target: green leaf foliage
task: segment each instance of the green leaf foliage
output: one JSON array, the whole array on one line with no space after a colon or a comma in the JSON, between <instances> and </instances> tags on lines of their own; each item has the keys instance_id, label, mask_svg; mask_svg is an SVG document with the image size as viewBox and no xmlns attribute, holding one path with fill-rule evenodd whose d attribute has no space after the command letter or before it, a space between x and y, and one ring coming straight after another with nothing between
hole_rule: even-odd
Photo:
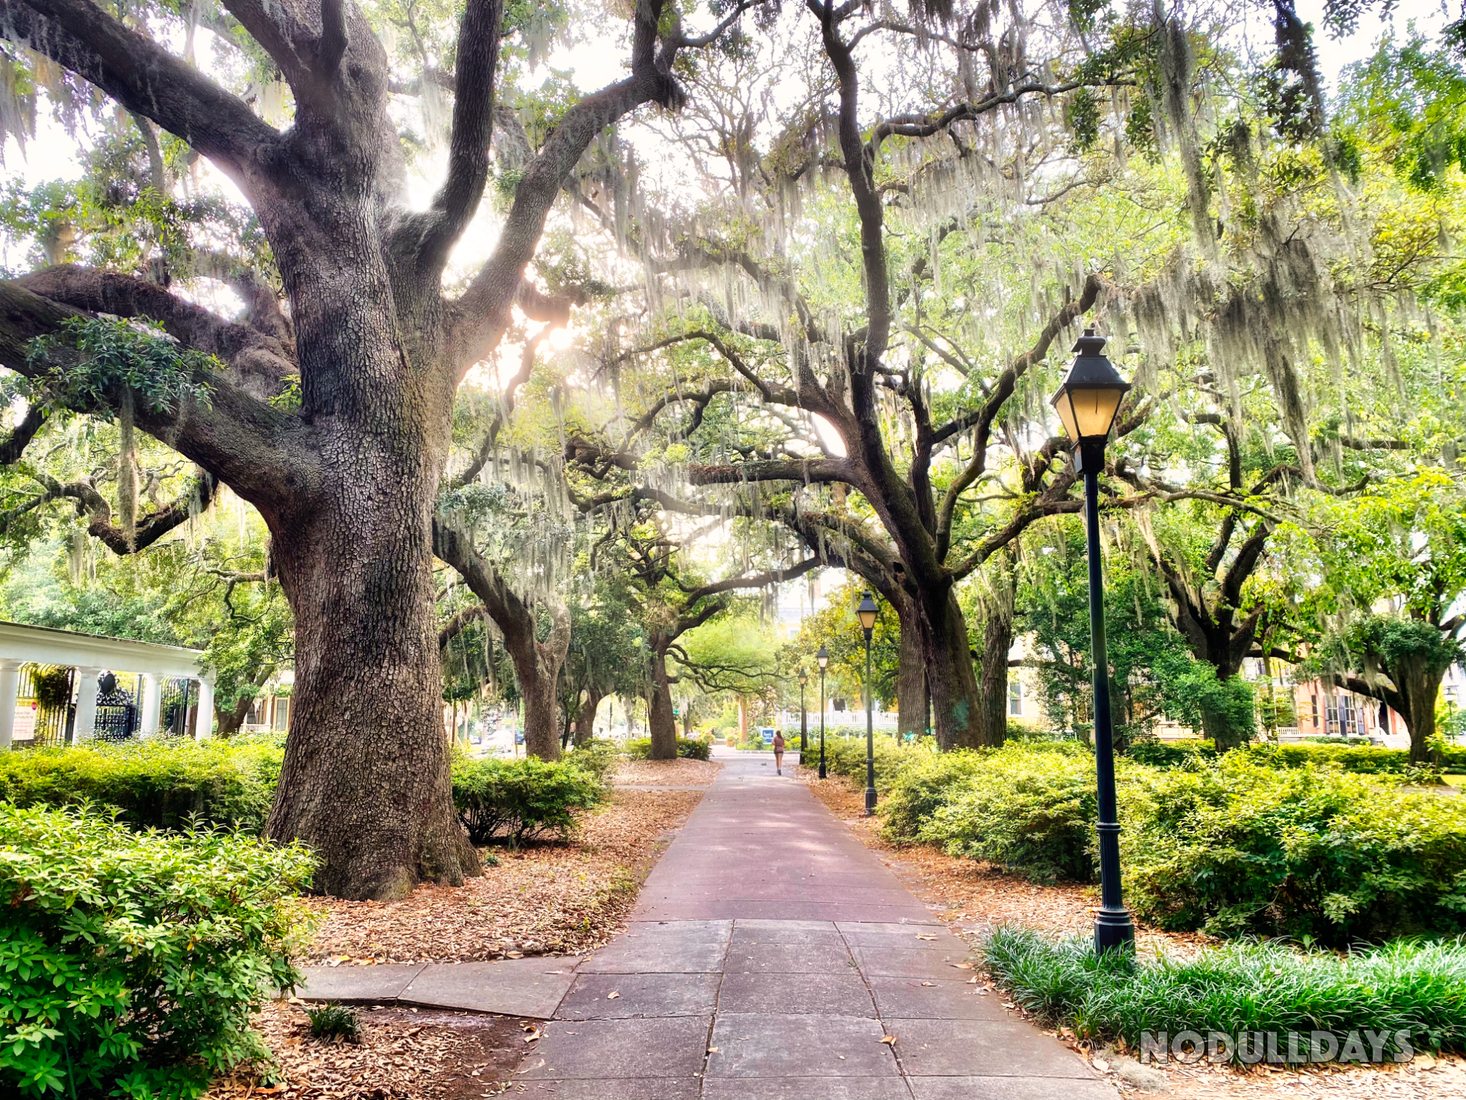
<instances>
[{"instance_id":1,"label":"green leaf foliage","mask_svg":"<svg viewBox=\"0 0 1466 1100\"><path fill-rule=\"evenodd\" d=\"M268 1053L248 1023L271 989L292 987L300 978L290 959L309 933L310 923L291 896L308 887L314 861L307 850L210 830L184 834L136 833L95 813L0 804L0 833L6 841L0 865L0 1048L0 1093L12 1097L190 1098L202 1095L213 1075Z\"/></svg>"},{"instance_id":2,"label":"green leaf foliage","mask_svg":"<svg viewBox=\"0 0 1466 1100\"><path fill-rule=\"evenodd\" d=\"M186 402L208 400L209 376L222 366L213 357L178 344L160 332L124 320L78 317L66 319L58 335L35 338L29 348L29 359L38 372L29 378L28 392L36 400L73 411L102 412L108 409L111 391L122 389L132 393L145 408L155 413L174 413Z\"/></svg>"}]
</instances>

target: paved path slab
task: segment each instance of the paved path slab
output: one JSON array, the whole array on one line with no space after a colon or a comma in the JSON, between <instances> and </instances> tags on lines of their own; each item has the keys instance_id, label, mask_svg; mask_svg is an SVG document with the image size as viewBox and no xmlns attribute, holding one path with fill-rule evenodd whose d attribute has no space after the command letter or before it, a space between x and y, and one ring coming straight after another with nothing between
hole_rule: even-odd
<instances>
[{"instance_id":1,"label":"paved path slab","mask_svg":"<svg viewBox=\"0 0 1466 1100\"><path fill-rule=\"evenodd\" d=\"M399 1003L549 1020L574 980L575 959L535 957L478 963L400 964L304 968L305 982L296 992L302 1000L381 1004Z\"/></svg>"},{"instance_id":2,"label":"paved path slab","mask_svg":"<svg viewBox=\"0 0 1466 1100\"><path fill-rule=\"evenodd\" d=\"M960 1100L1117 1100L1117 1093L1066 1047L1003 1009L999 997L979 994L965 944L916 899L873 853L842 828L798 780L774 776L771 759L744 754L731 759L650 875L625 933L580 964L574 983L518 1071L517 1081L527 1095L580 1100Z\"/></svg>"},{"instance_id":3,"label":"paved path slab","mask_svg":"<svg viewBox=\"0 0 1466 1100\"><path fill-rule=\"evenodd\" d=\"M365 966L318 966L300 968L305 981L296 988L296 996L307 1001L333 1001L343 1003L382 1003L394 1001L423 968L423 963L408 964L385 964Z\"/></svg>"}]
</instances>

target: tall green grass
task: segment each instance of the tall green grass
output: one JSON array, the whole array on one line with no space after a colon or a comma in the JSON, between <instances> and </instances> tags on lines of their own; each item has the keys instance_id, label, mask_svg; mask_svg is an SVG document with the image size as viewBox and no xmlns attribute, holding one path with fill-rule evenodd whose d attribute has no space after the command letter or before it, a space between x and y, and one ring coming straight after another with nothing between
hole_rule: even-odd
<instances>
[{"instance_id":1,"label":"tall green grass","mask_svg":"<svg viewBox=\"0 0 1466 1100\"><path fill-rule=\"evenodd\" d=\"M1142 1032L1255 1032L1284 1036L1290 1032L1330 1031L1342 1042L1351 1031L1406 1032L1414 1049L1458 1053L1466 1050L1466 941L1402 941L1348 955L1301 951L1275 941L1245 941L1201 950L1195 957L1142 957L1116 952L1098 956L1088 941L1072 938L1054 940L1029 930L1007 928L995 931L985 945L985 964L997 983L1021 1006L1051 1025L1070 1027L1080 1038L1140 1045Z\"/></svg>"}]
</instances>

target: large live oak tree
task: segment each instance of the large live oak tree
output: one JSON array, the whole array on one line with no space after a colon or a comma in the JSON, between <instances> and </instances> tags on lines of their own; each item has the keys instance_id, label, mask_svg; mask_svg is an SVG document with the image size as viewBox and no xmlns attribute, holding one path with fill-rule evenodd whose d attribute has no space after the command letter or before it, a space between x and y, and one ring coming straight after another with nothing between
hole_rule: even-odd
<instances>
[{"instance_id":1,"label":"large live oak tree","mask_svg":"<svg viewBox=\"0 0 1466 1100\"><path fill-rule=\"evenodd\" d=\"M564 178L604 128L644 104L675 105L681 96L672 71L680 50L714 42L749 4L734 6L707 35L692 36L659 0L638 0L631 16L629 73L568 107L524 166L489 258L455 296L443 288L449 254L476 216L488 179L503 13L500 0L468 0L458 27L447 176L425 209L407 205L404 145L388 109L394 79L385 50L362 11L346 0L224 0L223 8L279 70L294 96L294 120L279 130L137 23L125 23L88 0L0 0L0 35L64 67L127 109L178 137L231 180L252 207L278 269L287 305L283 325L228 321L154 282L104 271L62 267L0 284L0 363L22 373L88 369L59 342L47 363L32 357L33 338L64 331L69 318L99 314L151 318L182 344L216 355L225 368L203 379L208 398L135 411L137 426L170 444L256 507L271 529L273 560L297 621L295 695L285 762L267 833L276 839L301 838L321 856L317 888L346 897L396 897L421 880L455 883L478 870L478 860L451 811L447 744L441 730L438 638L432 614L432 519L448 448L454 392L470 367L494 351L517 306L531 317L562 317L568 305L538 292L525 276ZM299 374L299 410L269 404L282 379ZM118 407L129 397L115 380L105 387L104 400Z\"/></svg>"}]
</instances>

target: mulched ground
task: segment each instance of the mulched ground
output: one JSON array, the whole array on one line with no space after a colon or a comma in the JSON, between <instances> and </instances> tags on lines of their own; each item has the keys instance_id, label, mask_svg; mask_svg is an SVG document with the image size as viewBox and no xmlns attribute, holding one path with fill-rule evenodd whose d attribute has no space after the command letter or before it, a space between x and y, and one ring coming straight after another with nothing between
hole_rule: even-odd
<instances>
[{"instance_id":1,"label":"mulched ground","mask_svg":"<svg viewBox=\"0 0 1466 1100\"><path fill-rule=\"evenodd\" d=\"M1098 894L1094 887L1038 886L970 860L951 857L929 847L898 847L881 840L874 820L863 817L863 791L835 776L821 783L809 769L798 773L814 793L860 840L871 847L920 899L943 907L942 918L973 943L995 924L1018 924L1054 933L1089 934ZM1405 1065L1330 1067L1302 1071L1278 1067L1258 1067L1246 1072L1214 1064L1142 1066L1131 1057L1108 1050L1093 1050L1061 1031L1059 1036L1085 1056L1128 1097L1163 1096L1197 1100L1434 1100L1444 1097L1466 1097L1466 1058L1420 1056ZM1184 953L1212 940L1204 935L1166 933L1139 927L1138 950L1163 948Z\"/></svg>"},{"instance_id":2,"label":"mulched ground","mask_svg":"<svg viewBox=\"0 0 1466 1100\"><path fill-rule=\"evenodd\" d=\"M707 787L711 785L722 765L718 762L687 759L679 759L672 761L627 760L618 763L613 774L613 782L618 785Z\"/></svg>"},{"instance_id":3,"label":"mulched ground","mask_svg":"<svg viewBox=\"0 0 1466 1100\"><path fill-rule=\"evenodd\" d=\"M204 1100L244 1100L248 1097L272 1097L281 1100L461 1100L500 1095L506 1090L526 1043L538 1035L534 1024L514 1018L455 1012L398 1008L359 1008L360 1042L324 1041L311 1039L301 1005L282 1001L267 1006L254 1022L278 1060L273 1076L247 1070L216 1082Z\"/></svg>"},{"instance_id":4,"label":"mulched ground","mask_svg":"<svg viewBox=\"0 0 1466 1100\"><path fill-rule=\"evenodd\" d=\"M583 816L571 842L484 851L498 863L461 888L422 886L404 900L386 903L312 899L308 903L324 920L306 962L349 964L426 961L468 961L542 954L579 954L595 949L619 930L647 871L701 798L701 789L614 789L605 806ZM361 1038L357 1044L311 1040L300 1004L279 1000L266 1006L253 1022L277 1060L276 1080L254 1068L217 1082L207 1100L277 1097L287 1100L465 1100L504 1093L524 1047L539 1036L532 1022L507 1017L399 1007L360 1008ZM664 787L706 788L720 765L685 761L622 763L614 782Z\"/></svg>"},{"instance_id":5,"label":"mulched ground","mask_svg":"<svg viewBox=\"0 0 1466 1100\"><path fill-rule=\"evenodd\" d=\"M309 903L324 919L306 962L369 963L431 961L471 961L549 954L580 954L594 949L617 932L640 883L672 831L680 827L700 799L699 791L616 789L605 806L584 816L573 842L484 850L499 863L459 888L423 886L401 901L383 902L312 899Z\"/></svg>"}]
</instances>

